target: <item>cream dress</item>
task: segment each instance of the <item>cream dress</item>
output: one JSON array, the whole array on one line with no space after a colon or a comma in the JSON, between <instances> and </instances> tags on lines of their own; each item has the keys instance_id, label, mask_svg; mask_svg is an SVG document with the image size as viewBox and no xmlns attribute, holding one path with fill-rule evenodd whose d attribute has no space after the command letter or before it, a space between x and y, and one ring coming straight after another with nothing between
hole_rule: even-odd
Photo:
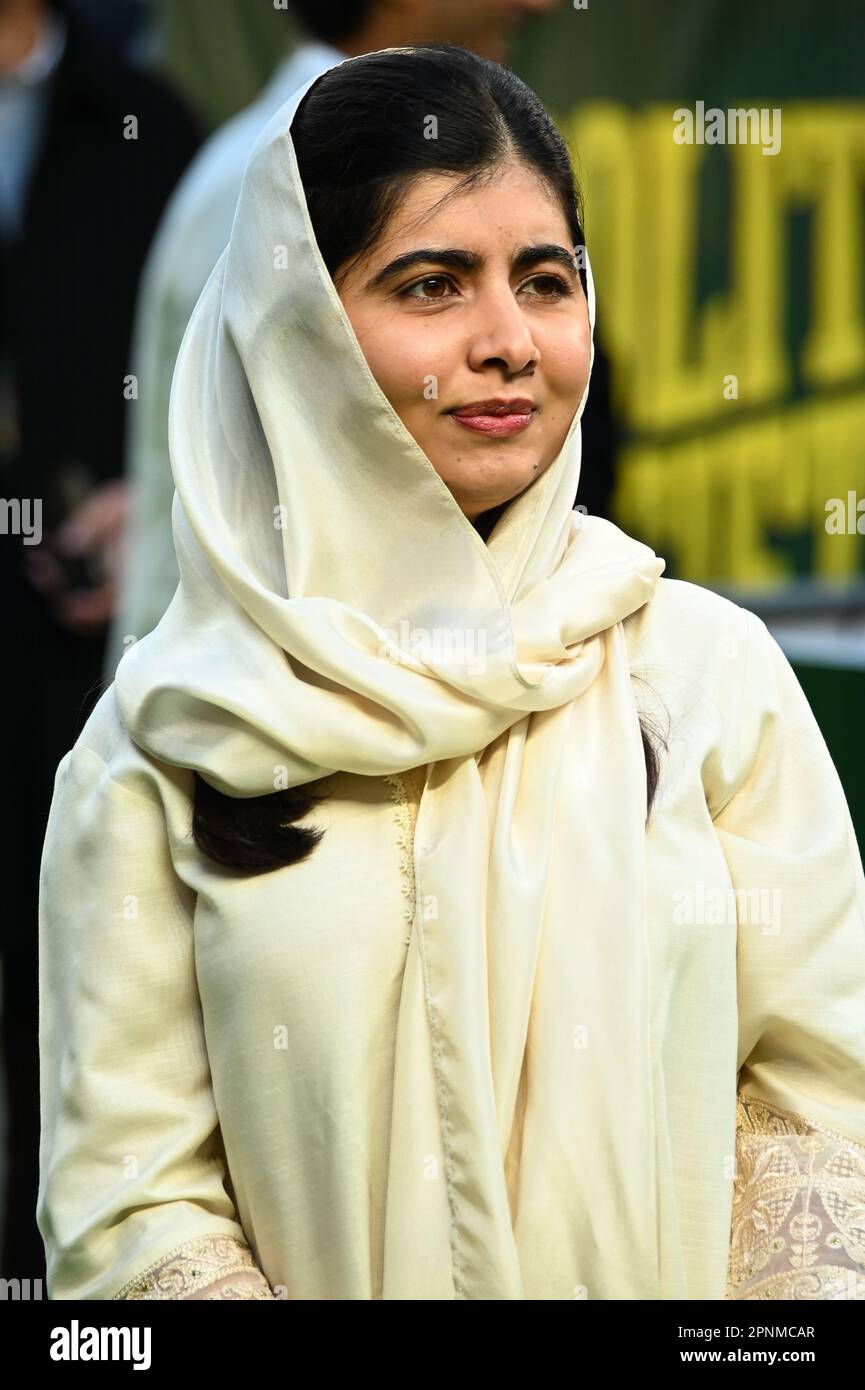
<instances>
[{"instance_id":1,"label":"cream dress","mask_svg":"<svg viewBox=\"0 0 865 1390\"><path fill-rule=\"evenodd\" d=\"M317 785L330 796L306 821L327 831L308 861L248 878L205 860L190 837L192 773L151 759L130 742L111 686L59 770L44 850L40 917L42 1128L38 1221L46 1244L49 1294L55 1299L262 1298L310 1299L615 1298L638 1284L649 1298L865 1299L865 878L844 794L816 722L788 662L760 619L706 589L662 577L653 600L624 622L638 708L667 734L658 793L645 840L645 890L649 931L653 1162L658 1258L651 1269L629 1269L627 1228L616 1247L593 1244L586 1213L557 1188L562 1231L575 1231L572 1262L548 1259L530 1208L520 1203L528 1164L542 1181L552 1154L524 1151L521 1105L493 1163L471 1159L471 1117L440 1083L436 997L426 992L426 1028L404 1002L437 921L414 888L426 846L414 833L428 770L375 778L337 772ZM473 1244L470 1213L483 1211L504 1176L521 1287L501 1275L498 1247ZM578 1066L582 1042L576 1005L561 1052L540 1058L525 1046L536 1095L546 1068ZM606 865L586 865L573 844L573 925L579 932L581 878L616 869L615 843ZM555 1173L592 1157L593 1129L587 1116L584 1154L555 1155ZM466 1053L483 1037L483 1011L462 1021ZM594 1154L614 1195L625 1175ZM417 1096L417 1106L392 1112L396 1086Z\"/></svg>"}]
</instances>

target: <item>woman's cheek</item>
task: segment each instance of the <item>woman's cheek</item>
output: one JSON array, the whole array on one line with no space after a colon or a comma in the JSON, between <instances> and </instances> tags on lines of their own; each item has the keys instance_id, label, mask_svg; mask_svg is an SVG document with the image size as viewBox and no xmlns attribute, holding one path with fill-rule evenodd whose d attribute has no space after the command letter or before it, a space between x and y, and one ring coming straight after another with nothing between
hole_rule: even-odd
<instances>
[{"instance_id":1,"label":"woman's cheek","mask_svg":"<svg viewBox=\"0 0 865 1390\"><path fill-rule=\"evenodd\" d=\"M438 393L438 379L429 346L419 342L413 337L403 338L393 332L377 338L375 342L364 346L365 355L372 371L383 391L396 410L410 409L434 400Z\"/></svg>"},{"instance_id":2,"label":"woman's cheek","mask_svg":"<svg viewBox=\"0 0 865 1390\"><path fill-rule=\"evenodd\" d=\"M586 385L589 374L591 354L591 341L588 334L579 333L567 347L560 351L550 366L551 385L556 392L566 397L573 396L575 409L578 404Z\"/></svg>"}]
</instances>

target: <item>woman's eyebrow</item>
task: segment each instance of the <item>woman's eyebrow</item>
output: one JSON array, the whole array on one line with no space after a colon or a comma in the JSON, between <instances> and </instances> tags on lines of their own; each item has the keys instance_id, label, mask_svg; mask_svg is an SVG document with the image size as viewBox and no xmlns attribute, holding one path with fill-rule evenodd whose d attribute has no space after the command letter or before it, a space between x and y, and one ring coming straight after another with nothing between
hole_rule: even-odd
<instances>
[{"instance_id":1,"label":"woman's eyebrow","mask_svg":"<svg viewBox=\"0 0 865 1390\"><path fill-rule=\"evenodd\" d=\"M482 269L487 259L481 254L458 248L420 248L402 254L386 264L364 285L364 291L369 292L381 287L385 283L415 265L432 263L469 271ZM545 261L554 260L568 270L575 281L579 278L573 253L555 243L542 243L521 248L512 259L513 270L523 270Z\"/></svg>"}]
</instances>

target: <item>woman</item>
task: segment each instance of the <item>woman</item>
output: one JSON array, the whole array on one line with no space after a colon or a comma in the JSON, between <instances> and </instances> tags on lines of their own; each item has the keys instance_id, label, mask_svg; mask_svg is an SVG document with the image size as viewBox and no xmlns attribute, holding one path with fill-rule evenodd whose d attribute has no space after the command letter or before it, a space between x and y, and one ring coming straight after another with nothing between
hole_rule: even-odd
<instances>
[{"instance_id":1,"label":"woman","mask_svg":"<svg viewBox=\"0 0 865 1390\"><path fill-rule=\"evenodd\" d=\"M197 305L177 363L170 420L180 587L157 630L132 648L59 772L44 853L41 909L43 1142L39 1213L53 1298L528 1299L865 1298L862 1231L853 1214L865 1171L865 882L844 794L810 709L784 656L758 618L707 590L660 576L665 562L607 521L574 511L595 299L567 152L535 96L507 70L450 46L388 50L344 62L301 90L263 132L249 162L230 241Z\"/></svg>"}]
</instances>

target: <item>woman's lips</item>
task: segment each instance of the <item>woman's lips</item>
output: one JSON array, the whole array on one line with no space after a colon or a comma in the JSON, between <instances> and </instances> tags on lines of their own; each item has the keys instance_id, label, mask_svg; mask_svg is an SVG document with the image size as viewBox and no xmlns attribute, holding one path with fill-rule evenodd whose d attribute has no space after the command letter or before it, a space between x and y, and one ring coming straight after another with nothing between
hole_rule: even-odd
<instances>
[{"instance_id":1,"label":"woman's lips","mask_svg":"<svg viewBox=\"0 0 865 1390\"><path fill-rule=\"evenodd\" d=\"M479 433L498 437L514 435L521 432L531 424L536 412L534 409L524 412L492 415L462 415L452 412L452 418L462 426Z\"/></svg>"}]
</instances>

